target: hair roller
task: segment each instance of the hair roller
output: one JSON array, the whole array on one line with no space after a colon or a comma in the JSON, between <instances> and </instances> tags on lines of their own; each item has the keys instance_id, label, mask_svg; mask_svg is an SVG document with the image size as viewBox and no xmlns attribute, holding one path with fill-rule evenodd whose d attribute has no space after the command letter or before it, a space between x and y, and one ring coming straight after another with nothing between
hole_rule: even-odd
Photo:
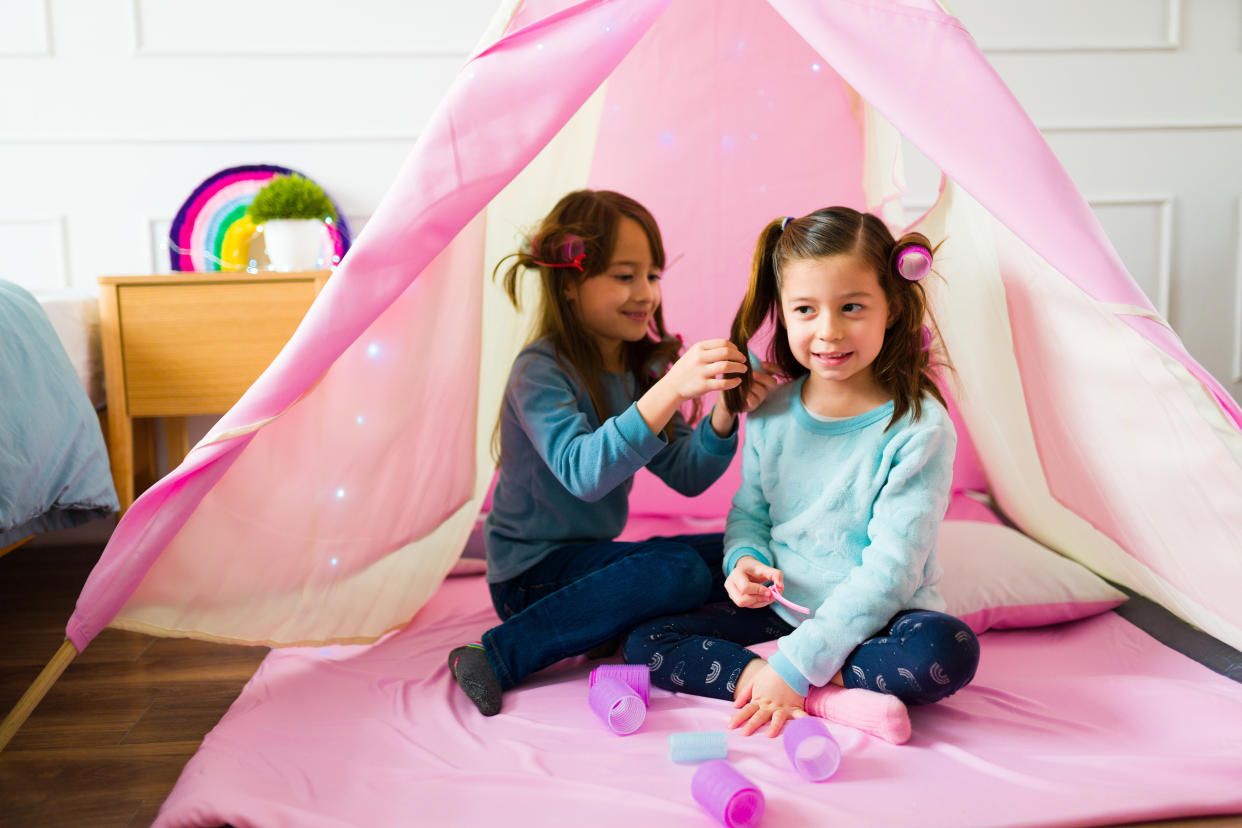
<instances>
[{"instance_id":1,"label":"hair roller","mask_svg":"<svg viewBox=\"0 0 1242 828\"><path fill-rule=\"evenodd\" d=\"M545 241L537 236L532 242L532 256L533 264L554 268L565 267L576 268L580 273L585 270L583 263L586 257L585 242L581 237L571 234L566 234L554 250L556 261L543 261L535 257L539 255L539 246Z\"/></svg>"},{"instance_id":2,"label":"hair roller","mask_svg":"<svg viewBox=\"0 0 1242 828\"><path fill-rule=\"evenodd\" d=\"M895 260L895 268L898 274L908 281L916 282L924 278L931 269L931 250L920 242L914 242L902 247Z\"/></svg>"}]
</instances>

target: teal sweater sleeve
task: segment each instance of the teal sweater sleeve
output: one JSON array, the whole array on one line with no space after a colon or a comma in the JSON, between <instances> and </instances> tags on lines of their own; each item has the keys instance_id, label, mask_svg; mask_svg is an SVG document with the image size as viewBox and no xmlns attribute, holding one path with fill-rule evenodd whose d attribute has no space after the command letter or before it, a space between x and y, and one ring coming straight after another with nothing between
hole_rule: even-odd
<instances>
[{"instance_id":1,"label":"teal sweater sleeve","mask_svg":"<svg viewBox=\"0 0 1242 828\"><path fill-rule=\"evenodd\" d=\"M634 475L637 470L647 465L668 443L649 429L634 403L596 427L579 403L583 395L552 355L530 349L521 356L516 380L510 384L506 404L535 451L562 486L576 498L590 503L598 500Z\"/></svg>"},{"instance_id":2,"label":"teal sweater sleeve","mask_svg":"<svg viewBox=\"0 0 1242 828\"><path fill-rule=\"evenodd\" d=\"M631 376L607 373L601 379L605 417L602 422L578 374L558 361L555 351L545 339L526 347L514 362L500 415L501 455L491 510L484 522L484 542L488 553L488 583L505 582L532 567L560 545L615 539L628 519L628 499L635 473L646 465L677 490L690 494L702 491L726 470L736 445L735 435L720 439L706 422L693 429L679 418L672 443L649 429L635 405L636 385Z\"/></svg>"},{"instance_id":3,"label":"teal sweater sleeve","mask_svg":"<svg viewBox=\"0 0 1242 828\"><path fill-rule=\"evenodd\" d=\"M726 470L737 448L737 426L725 437L718 436L710 422L710 412L692 428L678 412L674 417L674 440L648 463L648 469L678 493L691 497L702 493Z\"/></svg>"}]
</instances>

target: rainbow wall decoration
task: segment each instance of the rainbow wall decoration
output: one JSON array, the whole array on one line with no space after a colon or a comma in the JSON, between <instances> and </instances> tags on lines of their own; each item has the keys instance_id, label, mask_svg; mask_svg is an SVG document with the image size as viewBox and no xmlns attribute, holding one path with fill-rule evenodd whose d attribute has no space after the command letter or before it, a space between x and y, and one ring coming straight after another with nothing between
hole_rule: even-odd
<instances>
[{"instance_id":1,"label":"rainbow wall decoration","mask_svg":"<svg viewBox=\"0 0 1242 828\"><path fill-rule=\"evenodd\" d=\"M249 205L270 179L279 175L304 174L283 166L262 164L237 166L224 169L205 179L181 205L169 232L171 268L175 271L247 270L249 263L249 241L257 229L245 213ZM321 258L329 268L339 262L351 243L348 226L340 207L333 202L338 218L336 225L326 224Z\"/></svg>"}]
</instances>

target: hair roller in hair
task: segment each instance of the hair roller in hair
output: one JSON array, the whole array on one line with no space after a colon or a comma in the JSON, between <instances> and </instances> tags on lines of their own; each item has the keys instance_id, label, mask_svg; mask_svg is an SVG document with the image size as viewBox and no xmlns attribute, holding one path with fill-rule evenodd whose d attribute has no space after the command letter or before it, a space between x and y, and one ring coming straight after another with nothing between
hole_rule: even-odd
<instances>
[{"instance_id":1,"label":"hair roller in hair","mask_svg":"<svg viewBox=\"0 0 1242 828\"><path fill-rule=\"evenodd\" d=\"M899 273L903 278L909 281L918 281L925 277L930 270L931 264L931 254L927 247L920 244L915 244L904 248L897 257L896 267Z\"/></svg>"},{"instance_id":2,"label":"hair roller in hair","mask_svg":"<svg viewBox=\"0 0 1242 828\"><path fill-rule=\"evenodd\" d=\"M589 677L591 687L601 678L608 676L621 680L640 696L645 706L649 704L650 688L650 672L647 666L642 664L610 664L599 666L592 670Z\"/></svg>"},{"instance_id":3,"label":"hair roller in hair","mask_svg":"<svg viewBox=\"0 0 1242 828\"><path fill-rule=\"evenodd\" d=\"M794 767L805 779L815 782L825 781L835 773L840 763L841 749L820 719L809 717L795 719L787 724L784 731L784 745L786 753Z\"/></svg>"},{"instance_id":4,"label":"hair roller in hair","mask_svg":"<svg viewBox=\"0 0 1242 828\"><path fill-rule=\"evenodd\" d=\"M534 259L534 263L542 266L554 268L565 267L572 267L581 272L585 271L583 262L586 257L584 240L576 235L568 234L557 253L564 259L561 261L551 262ZM532 250L536 252L542 240L537 237L532 242Z\"/></svg>"},{"instance_id":5,"label":"hair roller in hair","mask_svg":"<svg viewBox=\"0 0 1242 828\"><path fill-rule=\"evenodd\" d=\"M727 828L750 828L759 822L765 808L765 798L757 786L724 761L716 759L705 762L696 772L691 786L693 796L700 805Z\"/></svg>"},{"instance_id":6,"label":"hair roller in hair","mask_svg":"<svg viewBox=\"0 0 1242 828\"><path fill-rule=\"evenodd\" d=\"M567 234L562 248L563 258L565 262L569 263L580 262L586 255L584 240L580 237L572 234Z\"/></svg>"},{"instance_id":7,"label":"hair roller in hair","mask_svg":"<svg viewBox=\"0 0 1242 828\"><path fill-rule=\"evenodd\" d=\"M627 735L638 729L644 723L647 708L637 693L620 679L610 676L602 676L590 686L588 698L589 704L598 717L617 735Z\"/></svg>"}]
</instances>

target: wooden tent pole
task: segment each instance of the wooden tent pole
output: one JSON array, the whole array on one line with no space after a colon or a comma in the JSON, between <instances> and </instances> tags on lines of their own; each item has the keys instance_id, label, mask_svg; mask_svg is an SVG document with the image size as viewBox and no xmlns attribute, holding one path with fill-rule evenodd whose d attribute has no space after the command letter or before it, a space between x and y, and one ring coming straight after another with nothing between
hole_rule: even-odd
<instances>
[{"instance_id":1,"label":"wooden tent pole","mask_svg":"<svg viewBox=\"0 0 1242 828\"><path fill-rule=\"evenodd\" d=\"M2 557L9 552L14 550L26 543L33 536L29 536L10 545L0 548L0 557Z\"/></svg>"},{"instance_id":2,"label":"wooden tent pole","mask_svg":"<svg viewBox=\"0 0 1242 828\"><path fill-rule=\"evenodd\" d=\"M72 642L66 639L53 657L19 700L12 710L0 724L0 751L2 751L69 664L78 653Z\"/></svg>"}]
</instances>

